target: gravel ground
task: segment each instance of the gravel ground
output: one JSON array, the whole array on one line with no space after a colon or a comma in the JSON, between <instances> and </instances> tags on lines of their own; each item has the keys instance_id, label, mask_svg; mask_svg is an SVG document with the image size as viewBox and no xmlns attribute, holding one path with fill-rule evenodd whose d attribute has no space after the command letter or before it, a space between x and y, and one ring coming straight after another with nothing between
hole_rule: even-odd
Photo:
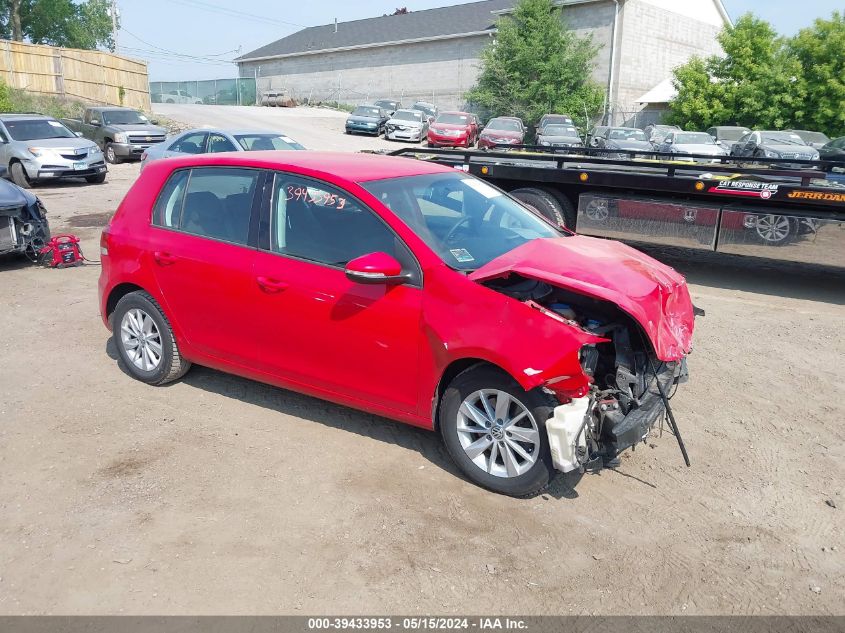
<instances>
[{"instance_id":1,"label":"gravel ground","mask_svg":"<svg viewBox=\"0 0 845 633\"><path fill-rule=\"evenodd\" d=\"M558 479L548 494L525 501L493 495L462 480L434 435L390 421L200 367L169 387L153 388L132 380L118 366L114 347L98 316L95 266L57 271L40 269L19 260L1 259L0 416L0 614L266 614L389 613L636 614L845 614L843 388L841 365L845 352L845 274L808 267L773 267L750 260L714 258L661 248L650 252L680 268L689 279L695 303L708 311L698 322L689 383L672 400L693 464L687 469L669 432L624 455L620 469ZM98 233L139 171L136 163L114 167L105 186L66 185L36 189L49 210L54 232L66 230L80 234L86 254L96 259ZM249 109L252 124L271 116L306 146L322 149L355 149L385 142L341 135L342 116L322 111ZM160 106L164 114L193 124L240 116L236 108Z\"/></svg>"}]
</instances>

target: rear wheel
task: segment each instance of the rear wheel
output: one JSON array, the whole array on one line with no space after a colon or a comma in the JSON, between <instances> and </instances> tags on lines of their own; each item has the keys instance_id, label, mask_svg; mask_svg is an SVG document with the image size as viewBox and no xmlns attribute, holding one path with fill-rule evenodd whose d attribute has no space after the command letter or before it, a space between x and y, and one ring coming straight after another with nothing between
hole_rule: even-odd
<instances>
[{"instance_id":1,"label":"rear wheel","mask_svg":"<svg viewBox=\"0 0 845 633\"><path fill-rule=\"evenodd\" d=\"M119 300L112 316L114 339L119 354L130 374L138 380L153 385L161 385L177 379L184 375L192 364L182 356L169 322L157 302L147 292L137 291L126 295Z\"/></svg>"},{"instance_id":2,"label":"rear wheel","mask_svg":"<svg viewBox=\"0 0 845 633\"><path fill-rule=\"evenodd\" d=\"M546 190L537 188L520 188L510 192L510 195L523 203L536 213L544 217L556 225L573 229L575 225L575 210L571 203L562 195L557 196Z\"/></svg>"},{"instance_id":3,"label":"rear wheel","mask_svg":"<svg viewBox=\"0 0 845 633\"><path fill-rule=\"evenodd\" d=\"M19 187L27 189L31 188L32 184L26 173L22 163L16 162L10 166L10 172L12 180Z\"/></svg>"},{"instance_id":4,"label":"rear wheel","mask_svg":"<svg viewBox=\"0 0 845 633\"><path fill-rule=\"evenodd\" d=\"M476 365L457 376L443 393L439 408L439 428L448 452L465 475L475 483L495 492L518 497L533 496L546 488L556 475L552 461L545 426L546 421L553 413L554 401L540 390L524 391L515 380L497 368L484 365Z\"/></svg>"}]
</instances>

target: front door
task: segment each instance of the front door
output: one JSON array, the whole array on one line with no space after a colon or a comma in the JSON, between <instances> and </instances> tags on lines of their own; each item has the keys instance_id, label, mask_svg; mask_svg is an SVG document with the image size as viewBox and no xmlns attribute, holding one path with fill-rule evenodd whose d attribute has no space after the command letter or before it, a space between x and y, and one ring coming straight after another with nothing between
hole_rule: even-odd
<instances>
[{"instance_id":1,"label":"front door","mask_svg":"<svg viewBox=\"0 0 845 633\"><path fill-rule=\"evenodd\" d=\"M205 167L175 172L166 185L156 205L148 254L168 312L192 347L201 353L228 361L249 363L257 354L258 343L250 322L251 315L248 304L253 284L252 270L255 252L250 235L252 208L265 176L261 170L212 167Z\"/></svg>"},{"instance_id":2,"label":"front door","mask_svg":"<svg viewBox=\"0 0 845 633\"><path fill-rule=\"evenodd\" d=\"M423 335L420 330L422 297L421 276L417 262L399 238L374 213L341 190L322 182L294 175L276 173L269 204L265 250L260 251L255 258L255 318L262 337L262 369L289 380L362 402L370 402L410 414L416 411L418 399L418 354ZM415 281L401 285L363 285L346 279L343 266L353 258L372 252L385 252L397 258Z\"/></svg>"}]
</instances>

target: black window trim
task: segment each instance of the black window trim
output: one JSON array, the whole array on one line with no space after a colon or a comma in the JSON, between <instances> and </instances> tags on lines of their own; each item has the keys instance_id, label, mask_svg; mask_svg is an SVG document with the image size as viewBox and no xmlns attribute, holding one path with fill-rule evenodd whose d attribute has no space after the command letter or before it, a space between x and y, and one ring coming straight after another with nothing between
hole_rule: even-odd
<instances>
[{"instance_id":1,"label":"black window trim","mask_svg":"<svg viewBox=\"0 0 845 633\"><path fill-rule=\"evenodd\" d=\"M411 279L403 285L422 289L424 284L424 276L422 267L417 256L401 236L374 210L360 199L341 186L313 177L295 172L276 169L268 172L264 193L264 202L260 207L261 216L257 250L274 255L344 272L346 267L318 261L287 253L272 251L273 194L276 180L279 176L289 176L315 183L316 187L322 186L331 188L342 192L351 200L360 206L363 211L371 213L394 237L404 248L409 255L417 274L411 271Z\"/></svg>"},{"instance_id":2,"label":"black window trim","mask_svg":"<svg viewBox=\"0 0 845 633\"><path fill-rule=\"evenodd\" d=\"M252 250L260 250L258 247L259 221L261 214L261 204L265 193L264 189L268 175L267 169L247 166L215 165L203 164L176 169L168 176L157 195L155 200L150 210L149 226L155 229L187 235L215 242L227 244ZM246 244L231 241L187 231L181 228L185 198L189 189L194 170L206 168L247 170L259 172L250 209L250 219L248 236ZM179 174L188 171L188 177L181 197L179 209L179 227L171 227L155 224L154 212L168 183Z\"/></svg>"}]
</instances>

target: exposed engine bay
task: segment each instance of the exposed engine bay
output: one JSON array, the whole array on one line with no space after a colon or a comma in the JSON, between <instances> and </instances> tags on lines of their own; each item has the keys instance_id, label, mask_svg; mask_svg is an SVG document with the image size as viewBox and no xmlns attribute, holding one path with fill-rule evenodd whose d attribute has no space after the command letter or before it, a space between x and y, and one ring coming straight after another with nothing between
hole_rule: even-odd
<instances>
[{"instance_id":1,"label":"exposed engine bay","mask_svg":"<svg viewBox=\"0 0 845 633\"><path fill-rule=\"evenodd\" d=\"M560 399L563 406L555 410L555 416L548 423L552 452L557 468L564 471L589 468L599 468L616 458L618 454L644 440L653 426L666 415L668 402L677 386L688 379L686 360L668 362L660 361L638 323L615 304L556 287L545 282L516 275L485 281L486 286L558 318L564 323L600 337L607 341L581 347L580 363L590 382L589 392L582 398ZM554 433L555 426L565 428L566 435L556 453Z\"/></svg>"},{"instance_id":2,"label":"exposed engine bay","mask_svg":"<svg viewBox=\"0 0 845 633\"><path fill-rule=\"evenodd\" d=\"M0 255L11 253L23 253L33 261L38 261L40 250L50 238L50 231L44 207L36 196L4 180L0 180Z\"/></svg>"}]
</instances>

